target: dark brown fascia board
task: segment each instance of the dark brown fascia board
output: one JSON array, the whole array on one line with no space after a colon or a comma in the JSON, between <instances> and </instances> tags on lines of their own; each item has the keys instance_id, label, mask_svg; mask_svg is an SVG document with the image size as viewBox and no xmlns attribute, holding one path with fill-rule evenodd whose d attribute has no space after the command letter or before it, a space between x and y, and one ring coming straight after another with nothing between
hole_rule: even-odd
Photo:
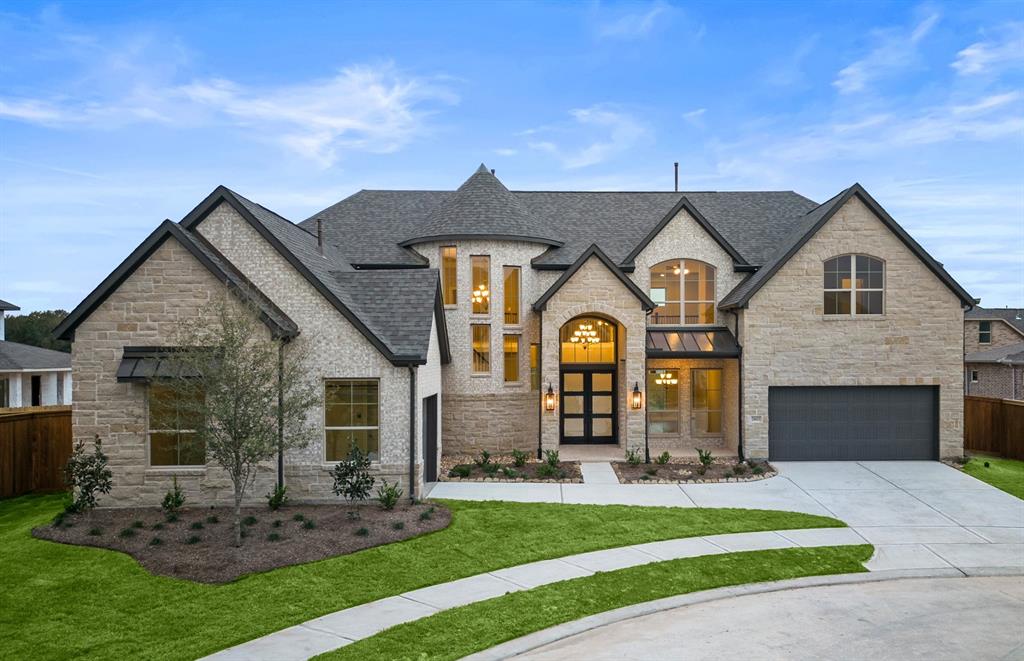
<instances>
[{"instance_id":1,"label":"dark brown fascia board","mask_svg":"<svg viewBox=\"0 0 1024 661\"><path fill-rule=\"evenodd\" d=\"M166 218L146 239L73 310L60 323L51 333L56 339L73 340L75 328L86 318L169 237L173 237L216 277L226 285L234 288L228 275L209 259L177 225ZM265 315L261 315L262 320L274 331L279 331L285 337L290 329L281 328L273 319Z\"/></svg>"},{"instance_id":2,"label":"dark brown fascia board","mask_svg":"<svg viewBox=\"0 0 1024 661\"><path fill-rule=\"evenodd\" d=\"M686 210L730 256L736 264L746 265L746 261L738 252L696 208L684 194L682 197L648 234L623 260L623 267L632 268L634 260L681 210Z\"/></svg>"},{"instance_id":3,"label":"dark brown fascia board","mask_svg":"<svg viewBox=\"0 0 1024 661\"><path fill-rule=\"evenodd\" d=\"M289 250L257 219L245 207L237 198L231 190L220 185L179 223L187 229L192 229L204 220L216 207L222 201L227 203L241 216L325 298L381 353L395 366L404 366L426 364L424 358L396 355L333 293L326 287L322 281L309 271L293 253Z\"/></svg>"},{"instance_id":4,"label":"dark brown fascia board","mask_svg":"<svg viewBox=\"0 0 1024 661\"><path fill-rule=\"evenodd\" d=\"M974 307L974 298L955 281L934 258L929 255L867 192L858 182L849 188L834 202L832 206L786 253L769 268L768 274L738 301L721 309L746 308L751 299L798 250L854 196L858 198L958 297L967 309Z\"/></svg>"},{"instance_id":5,"label":"dark brown fascia board","mask_svg":"<svg viewBox=\"0 0 1024 661\"><path fill-rule=\"evenodd\" d=\"M471 240L498 240L537 243L560 248L565 242L545 238L511 234L474 234L456 233L454 234L443 234L418 237L400 242L398 245L402 247L410 247L417 244L432 242Z\"/></svg>"},{"instance_id":6,"label":"dark brown fascia board","mask_svg":"<svg viewBox=\"0 0 1024 661\"><path fill-rule=\"evenodd\" d=\"M592 244L574 263L571 267L566 270L532 306L535 311L540 312L544 310L548 301L591 257L597 257L616 277L641 303L648 312L658 307L637 285L624 274L600 248L597 244Z\"/></svg>"},{"instance_id":7,"label":"dark brown fascia board","mask_svg":"<svg viewBox=\"0 0 1024 661\"><path fill-rule=\"evenodd\" d=\"M396 270L419 269L430 268L429 262L425 261L424 263L418 264L379 263L351 263L352 267L357 270Z\"/></svg>"}]
</instances>

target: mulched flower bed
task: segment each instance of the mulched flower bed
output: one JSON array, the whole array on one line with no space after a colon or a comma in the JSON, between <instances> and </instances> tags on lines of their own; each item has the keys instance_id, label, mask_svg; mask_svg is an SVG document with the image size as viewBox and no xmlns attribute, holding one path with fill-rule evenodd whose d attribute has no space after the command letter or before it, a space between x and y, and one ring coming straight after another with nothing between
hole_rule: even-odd
<instances>
[{"instance_id":1,"label":"mulched flower bed","mask_svg":"<svg viewBox=\"0 0 1024 661\"><path fill-rule=\"evenodd\" d=\"M410 538L446 528L451 520L450 510L438 504L399 504L392 510L385 510L375 503L332 505L288 505L276 511L263 507L247 507L242 510L244 536L241 547L234 548L233 509L226 507L181 509L175 521L168 521L161 509L153 508L99 509L85 514L67 515L62 524L41 526L32 530L35 537L62 543L98 547L120 551L132 556L151 573L207 583L225 583L247 574L324 559Z\"/></svg>"},{"instance_id":2,"label":"mulched flower bed","mask_svg":"<svg viewBox=\"0 0 1024 661\"><path fill-rule=\"evenodd\" d=\"M754 481L773 477L777 474L776 469L766 462L761 462L751 465L746 462L725 461L717 460L709 466L703 475L699 471L701 464L695 461L681 461L673 459L668 464L646 463L632 464L624 461L611 463L620 483L709 483Z\"/></svg>"},{"instance_id":3,"label":"mulched flower bed","mask_svg":"<svg viewBox=\"0 0 1024 661\"><path fill-rule=\"evenodd\" d=\"M551 482L574 483L583 482L579 461L562 461L558 463L554 473L549 472L544 461L539 461L534 458L527 459L523 466L515 467L512 455L489 455L487 468L480 464L481 457L468 455L451 455L443 457L439 480L443 481L484 482Z\"/></svg>"}]
</instances>

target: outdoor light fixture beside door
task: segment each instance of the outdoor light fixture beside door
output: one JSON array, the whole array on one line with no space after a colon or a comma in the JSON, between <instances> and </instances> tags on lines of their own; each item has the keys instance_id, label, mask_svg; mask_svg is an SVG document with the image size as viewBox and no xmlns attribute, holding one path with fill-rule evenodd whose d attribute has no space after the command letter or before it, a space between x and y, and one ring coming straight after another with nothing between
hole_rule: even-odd
<instances>
[{"instance_id":1,"label":"outdoor light fixture beside door","mask_svg":"<svg viewBox=\"0 0 1024 661\"><path fill-rule=\"evenodd\" d=\"M642 405L642 395L640 389L639 391L638 382L635 382L634 388L632 391L631 401L631 405L633 409L640 409Z\"/></svg>"},{"instance_id":2,"label":"outdoor light fixture beside door","mask_svg":"<svg viewBox=\"0 0 1024 661\"><path fill-rule=\"evenodd\" d=\"M554 392L550 383L544 398L545 409L550 412L555 411L556 401L556 397Z\"/></svg>"}]
</instances>

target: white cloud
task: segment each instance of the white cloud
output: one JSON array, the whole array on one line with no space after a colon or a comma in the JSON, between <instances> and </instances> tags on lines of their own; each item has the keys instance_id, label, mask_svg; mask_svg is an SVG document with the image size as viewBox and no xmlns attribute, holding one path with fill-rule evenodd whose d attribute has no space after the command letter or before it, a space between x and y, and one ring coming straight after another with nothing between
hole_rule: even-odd
<instances>
[{"instance_id":1,"label":"white cloud","mask_svg":"<svg viewBox=\"0 0 1024 661\"><path fill-rule=\"evenodd\" d=\"M602 163L616 155L629 150L648 135L648 129L639 121L627 113L604 104L568 111L574 122L566 127L549 126L529 130L525 135L535 135L543 133L554 133L566 136L568 140L583 145L567 147L557 143L552 139L528 141L528 148L553 155L559 160L563 168L570 169L582 168Z\"/></svg>"},{"instance_id":2,"label":"white cloud","mask_svg":"<svg viewBox=\"0 0 1024 661\"><path fill-rule=\"evenodd\" d=\"M499 156L508 157L517 155L519 150L511 148L499 148L494 150L494 153Z\"/></svg>"},{"instance_id":3,"label":"white cloud","mask_svg":"<svg viewBox=\"0 0 1024 661\"><path fill-rule=\"evenodd\" d=\"M699 108L682 114L682 118L694 126L703 127L703 117L706 112L706 108Z\"/></svg>"},{"instance_id":4,"label":"white cloud","mask_svg":"<svg viewBox=\"0 0 1024 661\"><path fill-rule=\"evenodd\" d=\"M996 37L990 40L976 42L959 51L955 60L950 64L960 75L977 75L1004 68L1024 66L1024 23L1009 23L1000 28Z\"/></svg>"},{"instance_id":5,"label":"white cloud","mask_svg":"<svg viewBox=\"0 0 1024 661\"><path fill-rule=\"evenodd\" d=\"M773 61L766 67L762 74L763 79L769 84L780 87L792 87L805 81L804 62L814 51L820 39L819 34L812 34L802 40L792 52Z\"/></svg>"},{"instance_id":6,"label":"white cloud","mask_svg":"<svg viewBox=\"0 0 1024 661\"><path fill-rule=\"evenodd\" d=\"M897 71L905 70L918 62L917 45L939 21L940 17L938 13L931 13L909 30L888 28L873 31L873 38L875 45L867 55L840 70L833 84L842 94L849 94L865 90L870 82Z\"/></svg>"},{"instance_id":7,"label":"white cloud","mask_svg":"<svg viewBox=\"0 0 1024 661\"><path fill-rule=\"evenodd\" d=\"M624 14L614 19L601 23L597 28L597 36L604 38L627 39L639 38L648 35L656 25L659 17L666 13L671 8L668 4L660 0L653 3L643 12Z\"/></svg>"}]
</instances>

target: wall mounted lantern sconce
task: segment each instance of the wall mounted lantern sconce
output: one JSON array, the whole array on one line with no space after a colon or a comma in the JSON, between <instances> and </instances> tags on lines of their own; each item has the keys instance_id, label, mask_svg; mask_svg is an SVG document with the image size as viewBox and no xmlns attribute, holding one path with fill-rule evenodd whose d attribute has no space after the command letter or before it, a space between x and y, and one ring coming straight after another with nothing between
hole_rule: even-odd
<instances>
[{"instance_id":1,"label":"wall mounted lantern sconce","mask_svg":"<svg viewBox=\"0 0 1024 661\"><path fill-rule=\"evenodd\" d=\"M639 410L642 406L642 394L638 386L638 382L636 382L632 391L631 402L632 409Z\"/></svg>"},{"instance_id":2,"label":"wall mounted lantern sconce","mask_svg":"<svg viewBox=\"0 0 1024 661\"><path fill-rule=\"evenodd\" d=\"M556 397L554 392L550 383L544 398L545 409L550 412L555 411L556 401Z\"/></svg>"}]
</instances>

